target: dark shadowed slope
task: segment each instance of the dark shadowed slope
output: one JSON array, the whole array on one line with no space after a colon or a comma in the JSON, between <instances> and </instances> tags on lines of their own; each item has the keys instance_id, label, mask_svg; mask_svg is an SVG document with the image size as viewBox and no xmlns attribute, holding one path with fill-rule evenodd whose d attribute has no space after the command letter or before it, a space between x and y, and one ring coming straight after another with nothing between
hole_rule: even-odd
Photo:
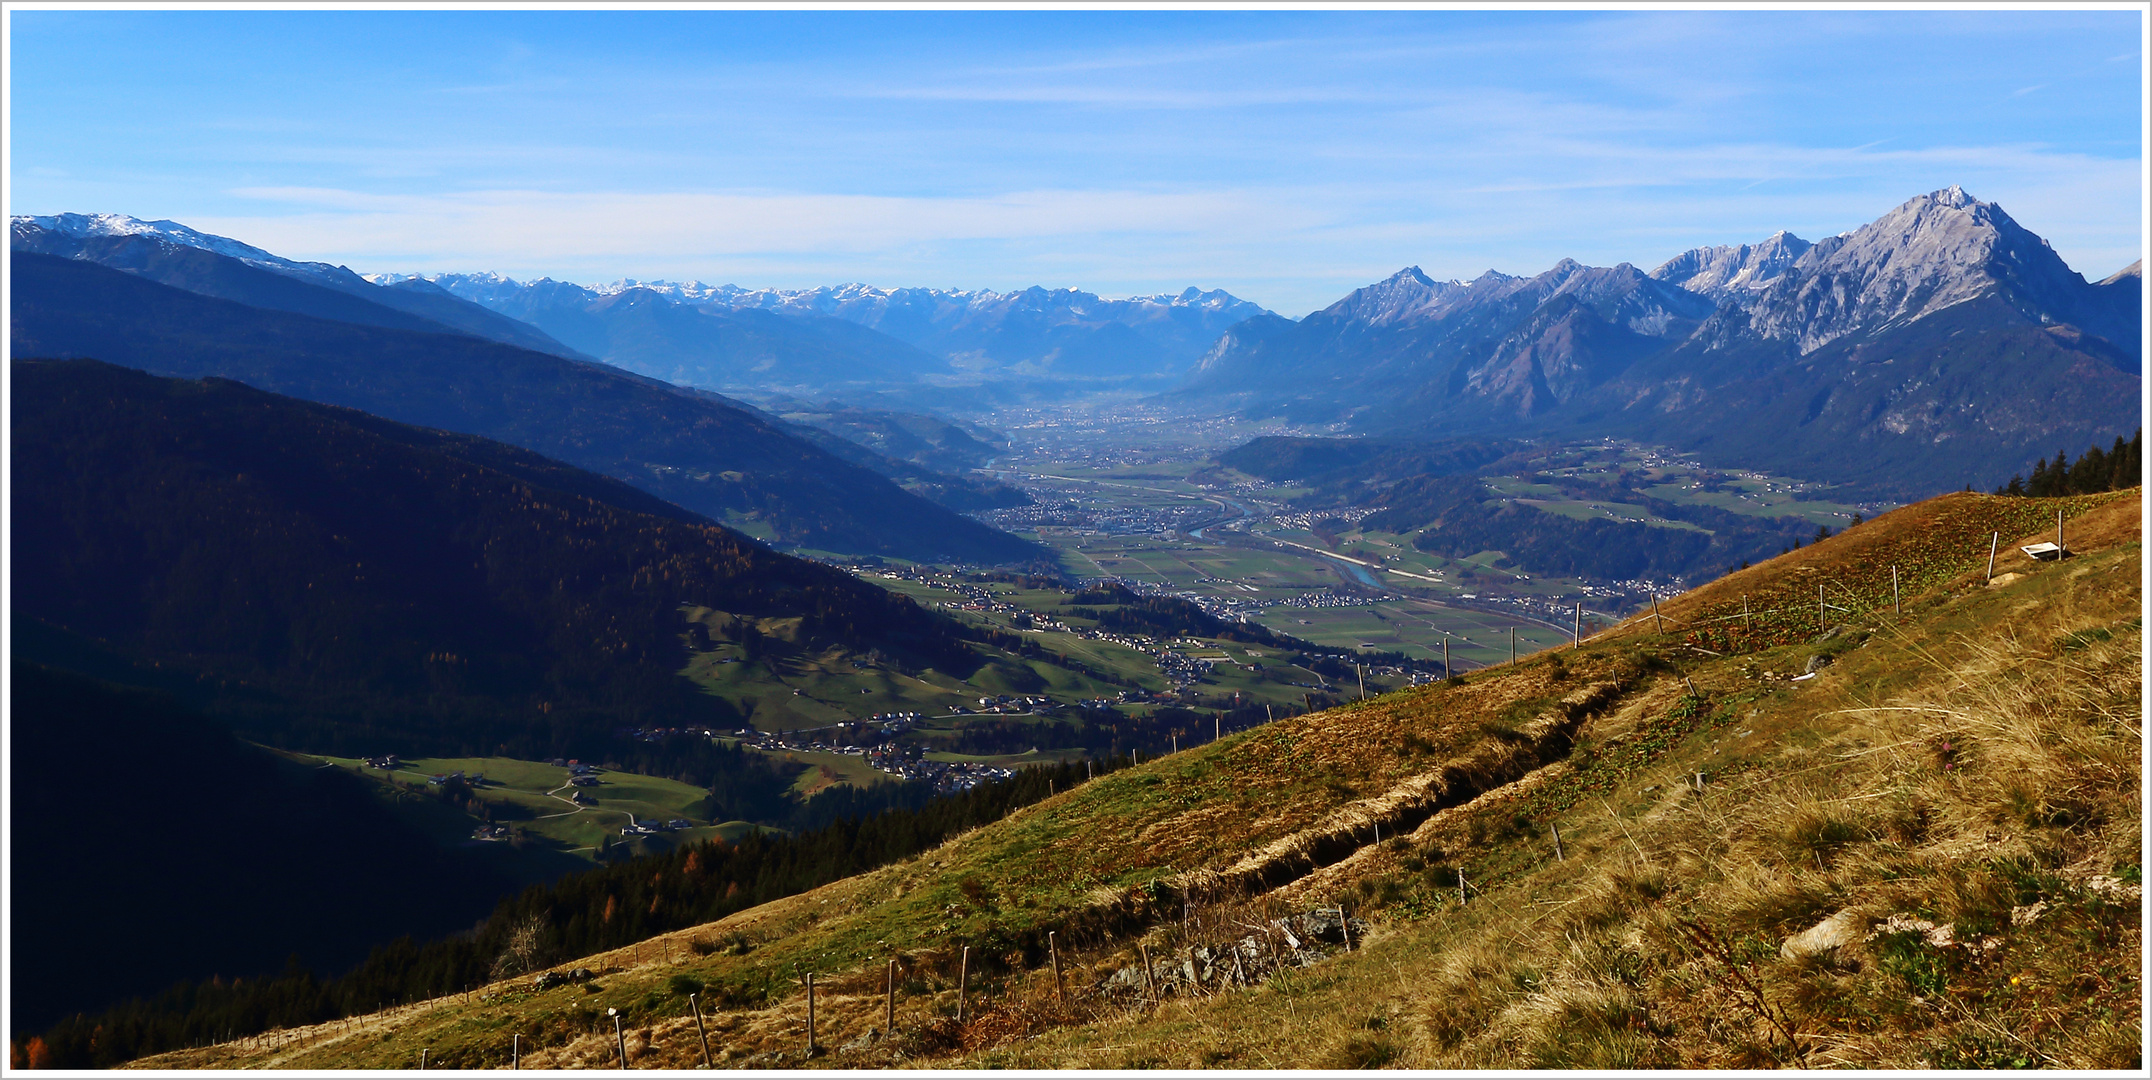
<instances>
[{"instance_id":1,"label":"dark shadowed slope","mask_svg":"<svg viewBox=\"0 0 2152 1080\"><path fill-rule=\"evenodd\" d=\"M734 614L736 629L763 620L801 645L875 648L947 669L969 662L950 622L839 571L790 557L607 479L487 440L417 429L351 411L283 398L225 380L171 381L95 362L17 362L13 373L14 613L43 621L145 666L204 674L206 698L252 733L283 745L344 752L504 753L531 758L571 752L621 725L716 724L737 719L681 676L689 633L679 607L694 603Z\"/></svg>"},{"instance_id":2,"label":"dark shadowed slope","mask_svg":"<svg viewBox=\"0 0 2152 1080\"><path fill-rule=\"evenodd\" d=\"M238 740L228 730L164 695L102 683L17 659L11 692L11 1020L17 1030L37 1030L76 1010L99 1010L131 995L152 995L181 980L275 973L294 953L318 969L339 970L362 959L370 947L408 933L423 938L460 930L485 914L514 881L473 859L458 859L391 814L352 774L300 766Z\"/></svg>"},{"instance_id":3,"label":"dark shadowed slope","mask_svg":"<svg viewBox=\"0 0 2152 1080\"><path fill-rule=\"evenodd\" d=\"M736 408L625 372L466 337L360 325L250 307L174 289L97 265L40 255L14 253L12 348L18 357L93 357L166 375L227 377L290 396L357 408L396 420L499 439L623 481L699 513L759 520L782 542L845 552L990 563L1029 560L1036 547L911 495L887 479L833 457Z\"/></svg>"}]
</instances>

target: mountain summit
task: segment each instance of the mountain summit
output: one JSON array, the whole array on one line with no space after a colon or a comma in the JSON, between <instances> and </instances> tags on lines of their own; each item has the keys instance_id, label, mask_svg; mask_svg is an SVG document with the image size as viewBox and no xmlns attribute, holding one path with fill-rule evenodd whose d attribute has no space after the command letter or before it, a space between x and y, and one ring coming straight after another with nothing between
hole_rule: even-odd
<instances>
[{"instance_id":1,"label":"mountain summit","mask_svg":"<svg viewBox=\"0 0 2152 1080\"><path fill-rule=\"evenodd\" d=\"M1771 281L1748 313L1748 330L1766 340L1795 342L1803 354L1853 333L1872 333L1917 320L1979 297L1997 294L2031 320L2044 324L2069 321L2081 306L2087 282L2065 264L2046 241L2023 228L1995 204L1980 201L1956 185L1908 201L1861 229L1816 243Z\"/></svg>"}]
</instances>

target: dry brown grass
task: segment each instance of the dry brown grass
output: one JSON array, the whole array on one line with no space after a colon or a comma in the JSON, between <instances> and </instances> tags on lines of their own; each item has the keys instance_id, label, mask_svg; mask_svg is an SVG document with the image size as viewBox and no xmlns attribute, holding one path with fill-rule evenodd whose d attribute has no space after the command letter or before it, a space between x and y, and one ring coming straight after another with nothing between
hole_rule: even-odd
<instances>
[{"instance_id":1,"label":"dry brown grass","mask_svg":"<svg viewBox=\"0 0 2152 1080\"><path fill-rule=\"evenodd\" d=\"M2128 1066L2137 1051L2138 894L2117 879L2137 873L2141 663L2136 550L2115 498L2091 508L2072 546L2127 548L2034 568L2009 585L1968 589L1962 574L1922 595L1901 620L1867 613L1841 637L1722 657L1681 649L1683 633L1602 638L1564 657L1269 726L1100 780L901 863L643 945L581 963L621 969L597 992L507 993L480 1007L426 1006L367 1020L365 1036L271 1057L227 1048L156 1064L408 1067L420 1045L495 1063L511 1030L537 1031L526 1066L608 1067L618 1055L603 1007L624 1007L636 1067L692 1068L700 1052L683 1005L661 991L675 972L754 990L707 1017L720 1067L1423 1067ZM1139 954L1226 940L1284 911L1344 901L1376 921L1358 949L1247 987L1146 1001L1092 990ZM1803 567L1872 561L1877 542L1908 543L1917 514L1803 552ZM821 973L820 1059L804 1058L805 1006L791 975L806 965ZM976 944L971 1024L954 1022L957 944ZM896 1037L882 1033L881 962L904 957ZM1061 1007L1037 945L1056 927L1073 1000ZM1910 511L1964 515L2038 510L1954 499ZM1767 679L1822 650L1836 660L1811 681ZM1805 953L1785 943L1823 923L1845 938ZM687 946L736 936L754 947L743 955ZM1559 826L1567 860L1556 860L1548 827ZM1474 886L1460 905L1456 873Z\"/></svg>"},{"instance_id":2,"label":"dry brown grass","mask_svg":"<svg viewBox=\"0 0 2152 1080\"><path fill-rule=\"evenodd\" d=\"M1659 803L1620 833L1625 848L1581 881L1560 916L1529 925L1495 919L1444 961L1423 992L1436 1053L1420 1063L1440 1067L1713 1067L1805 1064L1908 1068L1995 1066L2130 1067L2138 1044L2136 892L2110 884L2116 866L2136 867L2139 847L2141 633L2134 619L2136 566L2112 559L2106 566L2050 570L2049 595L1991 635L1958 637L1946 654L1931 653L1919 688L1878 701L1852 699L1813 718L1815 738L1720 790ZM1860 932L1836 947L1806 956L1781 956L1785 939L1840 912ZM1870 934L1896 914L1952 930L1947 945L1902 933Z\"/></svg>"}]
</instances>

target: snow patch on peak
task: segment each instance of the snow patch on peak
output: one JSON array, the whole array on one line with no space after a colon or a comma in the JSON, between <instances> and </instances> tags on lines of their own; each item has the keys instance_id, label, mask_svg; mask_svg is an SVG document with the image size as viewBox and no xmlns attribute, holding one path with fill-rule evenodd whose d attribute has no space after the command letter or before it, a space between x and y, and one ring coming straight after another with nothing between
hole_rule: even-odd
<instances>
[{"instance_id":1,"label":"snow patch on peak","mask_svg":"<svg viewBox=\"0 0 2152 1080\"><path fill-rule=\"evenodd\" d=\"M207 234L169 220L145 221L128 215L104 213L94 214L63 213L49 216L19 215L11 218L12 229L18 231L28 227L40 228L79 238L118 236L145 236L252 262L287 262L266 251L229 238Z\"/></svg>"},{"instance_id":2,"label":"snow patch on peak","mask_svg":"<svg viewBox=\"0 0 2152 1080\"><path fill-rule=\"evenodd\" d=\"M1720 301L1762 291L1787 271L1812 245L1783 229L1756 244L1722 245L1692 249L1674 257L1650 272L1650 277Z\"/></svg>"},{"instance_id":3,"label":"snow patch on peak","mask_svg":"<svg viewBox=\"0 0 2152 1080\"><path fill-rule=\"evenodd\" d=\"M170 220L144 221L125 214L62 214L42 216L17 215L11 218L11 234L20 238L40 230L79 240L118 237L141 237L171 247L193 248L236 259L258 268L301 279L332 280L343 287L364 280L345 267L325 263L294 261L227 237L207 234Z\"/></svg>"},{"instance_id":4,"label":"snow patch on peak","mask_svg":"<svg viewBox=\"0 0 2152 1080\"><path fill-rule=\"evenodd\" d=\"M472 286L513 289L521 287L523 283L496 272L487 271L469 274L375 273L360 275L367 281L376 285L393 286L409 282L423 282L441 287L444 281L455 280Z\"/></svg>"}]
</instances>

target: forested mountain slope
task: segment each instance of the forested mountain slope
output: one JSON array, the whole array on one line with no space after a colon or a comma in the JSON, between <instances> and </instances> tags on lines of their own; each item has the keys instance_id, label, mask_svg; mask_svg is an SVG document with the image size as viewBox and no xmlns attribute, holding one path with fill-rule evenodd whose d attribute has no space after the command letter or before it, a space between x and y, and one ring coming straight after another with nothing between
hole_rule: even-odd
<instances>
[{"instance_id":1,"label":"forested mountain slope","mask_svg":"<svg viewBox=\"0 0 2152 1080\"><path fill-rule=\"evenodd\" d=\"M293 400L224 380L177 381L88 361L16 363L12 407L15 610L162 669L203 672L214 701L278 744L349 753L495 753L540 758L588 750L616 726L736 722L679 674L688 652L683 604L730 612L738 634L762 636L765 623L801 647L845 645L967 671L972 661L947 620L839 571L793 558L627 486L493 441L407 426L350 410Z\"/></svg>"}]
</instances>

